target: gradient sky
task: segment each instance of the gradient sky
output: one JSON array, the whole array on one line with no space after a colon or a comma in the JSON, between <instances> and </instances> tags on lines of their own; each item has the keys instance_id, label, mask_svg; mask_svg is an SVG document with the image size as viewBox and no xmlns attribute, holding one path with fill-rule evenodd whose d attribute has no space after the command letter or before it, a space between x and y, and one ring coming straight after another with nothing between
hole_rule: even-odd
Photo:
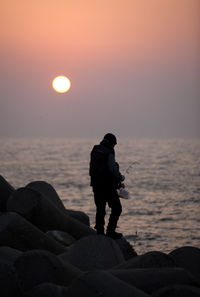
<instances>
[{"instance_id":1,"label":"gradient sky","mask_svg":"<svg viewBox=\"0 0 200 297\"><path fill-rule=\"evenodd\" d=\"M33 0L2 0L0 11L0 38L1 42L0 63L0 83L1 87L0 104L0 137L33 137L37 136L58 137L100 137L107 132L112 132L121 137L200 137L200 102L199 33L200 0L192 0L68 0ZM50 85L54 77L63 74L70 78L72 85L70 91L64 94L57 94Z\"/></svg>"}]
</instances>

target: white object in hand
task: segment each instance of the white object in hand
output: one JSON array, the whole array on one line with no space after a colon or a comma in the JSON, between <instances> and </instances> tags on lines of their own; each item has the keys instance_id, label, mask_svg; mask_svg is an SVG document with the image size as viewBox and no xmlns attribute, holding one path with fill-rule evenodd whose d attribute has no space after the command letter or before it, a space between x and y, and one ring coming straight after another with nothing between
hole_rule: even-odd
<instances>
[{"instance_id":1,"label":"white object in hand","mask_svg":"<svg viewBox=\"0 0 200 297\"><path fill-rule=\"evenodd\" d=\"M123 188L120 188L118 193L120 198L127 199L131 198L130 197L130 195L128 191Z\"/></svg>"}]
</instances>

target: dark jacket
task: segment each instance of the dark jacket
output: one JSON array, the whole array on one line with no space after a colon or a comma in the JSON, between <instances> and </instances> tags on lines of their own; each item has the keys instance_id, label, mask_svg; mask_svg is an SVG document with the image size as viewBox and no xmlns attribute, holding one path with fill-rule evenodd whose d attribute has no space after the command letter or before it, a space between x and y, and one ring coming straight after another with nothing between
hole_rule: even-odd
<instances>
[{"instance_id":1,"label":"dark jacket","mask_svg":"<svg viewBox=\"0 0 200 297\"><path fill-rule=\"evenodd\" d=\"M91 178L91 186L94 187L105 187L116 188L116 184L118 184L121 179L121 174L119 171L119 167L118 167L116 162L115 161L115 152L113 148L109 143L108 141L104 139L99 145L95 145L92 150L91 152L90 167L89 173Z\"/></svg>"}]
</instances>

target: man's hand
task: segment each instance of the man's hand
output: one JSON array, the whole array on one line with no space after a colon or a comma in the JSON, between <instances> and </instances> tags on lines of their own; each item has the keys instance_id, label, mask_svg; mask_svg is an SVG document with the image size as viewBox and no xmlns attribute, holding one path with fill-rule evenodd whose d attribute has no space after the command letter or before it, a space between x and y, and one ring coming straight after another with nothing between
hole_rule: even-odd
<instances>
[{"instance_id":1,"label":"man's hand","mask_svg":"<svg viewBox=\"0 0 200 297\"><path fill-rule=\"evenodd\" d=\"M123 175L121 175L121 181L124 181L125 180L125 176Z\"/></svg>"}]
</instances>

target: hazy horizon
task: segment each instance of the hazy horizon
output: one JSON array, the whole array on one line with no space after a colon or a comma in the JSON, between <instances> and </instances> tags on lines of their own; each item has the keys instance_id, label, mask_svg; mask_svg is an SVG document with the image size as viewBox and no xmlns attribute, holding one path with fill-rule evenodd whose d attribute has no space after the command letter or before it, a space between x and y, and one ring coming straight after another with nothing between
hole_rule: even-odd
<instances>
[{"instance_id":1,"label":"hazy horizon","mask_svg":"<svg viewBox=\"0 0 200 297\"><path fill-rule=\"evenodd\" d=\"M14 2L9 0L2 3L0 15L1 19L0 35L1 39L0 70L1 84L0 109L0 137L52 137L95 138L100 139L106 132L112 132L121 138L127 137L138 138L200 138L200 60L199 56L200 34L200 2L196 0L154 0L148 1L142 0L108 1L104 0L100 3L89 0L83 2L79 0L73 1L29 1L21 0ZM65 75L70 78L72 85L68 93L58 94L51 87L52 79L58 75Z\"/></svg>"}]
</instances>

